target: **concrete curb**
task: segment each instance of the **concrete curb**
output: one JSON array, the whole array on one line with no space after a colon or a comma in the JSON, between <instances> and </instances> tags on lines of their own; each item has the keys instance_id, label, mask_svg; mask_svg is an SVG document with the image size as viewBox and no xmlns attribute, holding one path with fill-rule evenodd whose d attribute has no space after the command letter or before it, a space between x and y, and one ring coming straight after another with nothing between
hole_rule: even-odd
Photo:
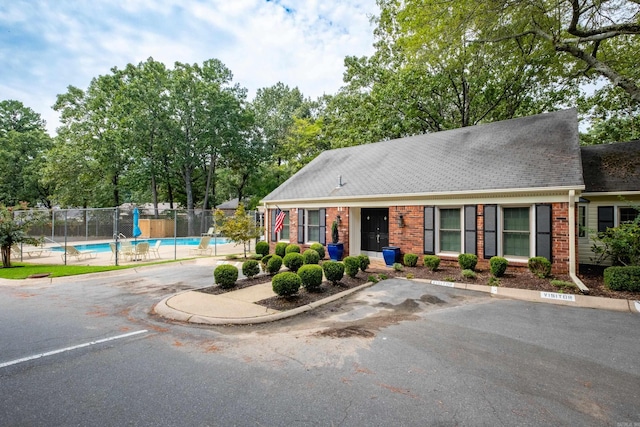
<instances>
[{"instance_id":1,"label":"concrete curb","mask_svg":"<svg viewBox=\"0 0 640 427\"><path fill-rule=\"evenodd\" d=\"M184 312L169 306L168 301L177 295L189 292L196 292L193 290L184 291L167 297L162 300L153 307L152 311L158 315L168 319L183 322L210 325L247 325L272 322L294 316L335 301L351 294L372 286L375 282L367 282L365 284L352 288L315 302L293 309L273 314L242 318L226 318L206 316Z\"/></svg>"},{"instance_id":2,"label":"concrete curb","mask_svg":"<svg viewBox=\"0 0 640 427\"><path fill-rule=\"evenodd\" d=\"M434 285L466 290L489 293L493 296L503 297L533 302L548 303L559 305L585 308L602 309L640 314L640 301L571 294L567 294L500 287L481 285L420 279L410 279Z\"/></svg>"}]
</instances>

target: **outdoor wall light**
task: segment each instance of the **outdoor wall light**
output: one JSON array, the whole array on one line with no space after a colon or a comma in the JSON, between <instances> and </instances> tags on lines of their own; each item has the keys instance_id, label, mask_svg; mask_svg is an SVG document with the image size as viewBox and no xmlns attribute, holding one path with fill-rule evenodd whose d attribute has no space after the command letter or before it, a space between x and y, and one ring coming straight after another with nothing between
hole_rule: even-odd
<instances>
[{"instance_id":1,"label":"outdoor wall light","mask_svg":"<svg viewBox=\"0 0 640 427\"><path fill-rule=\"evenodd\" d=\"M400 214L397 221L398 225L398 227L403 228L405 225L404 218L402 214Z\"/></svg>"},{"instance_id":2,"label":"outdoor wall light","mask_svg":"<svg viewBox=\"0 0 640 427\"><path fill-rule=\"evenodd\" d=\"M341 216L339 215L337 215L336 220L338 224L341 224Z\"/></svg>"}]
</instances>

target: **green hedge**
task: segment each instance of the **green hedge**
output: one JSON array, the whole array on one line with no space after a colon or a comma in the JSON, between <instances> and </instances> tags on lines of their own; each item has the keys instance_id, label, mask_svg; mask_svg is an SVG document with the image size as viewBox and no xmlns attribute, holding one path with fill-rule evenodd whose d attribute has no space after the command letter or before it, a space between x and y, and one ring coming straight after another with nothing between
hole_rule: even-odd
<instances>
[{"instance_id":1,"label":"green hedge","mask_svg":"<svg viewBox=\"0 0 640 427\"><path fill-rule=\"evenodd\" d=\"M304 264L319 264L320 259L320 255L319 254L316 250L312 249L308 249L304 251L303 256L304 260Z\"/></svg>"},{"instance_id":2,"label":"green hedge","mask_svg":"<svg viewBox=\"0 0 640 427\"><path fill-rule=\"evenodd\" d=\"M234 287L236 282L238 278L238 270L235 266L227 264L223 264L216 267L214 271L214 275L215 283L219 285L222 289L228 289Z\"/></svg>"},{"instance_id":3,"label":"green hedge","mask_svg":"<svg viewBox=\"0 0 640 427\"><path fill-rule=\"evenodd\" d=\"M257 254L259 254L263 257L269 254L270 249L269 245L270 244L265 241L260 241L256 243L256 245L255 250Z\"/></svg>"},{"instance_id":4,"label":"green hedge","mask_svg":"<svg viewBox=\"0 0 640 427\"><path fill-rule=\"evenodd\" d=\"M604 270L604 283L607 288L618 291L623 291L640 292L640 266L616 266L614 267L609 267Z\"/></svg>"},{"instance_id":5,"label":"green hedge","mask_svg":"<svg viewBox=\"0 0 640 427\"><path fill-rule=\"evenodd\" d=\"M286 254L286 249L289 244L290 243L282 242L278 242L275 247L274 251L276 255L280 256L282 259Z\"/></svg>"},{"instance_id":6,"label":"green hedge","mask_svg":"<svg viewBox=\"0 0 640 427\"><path fill-rule=\"evenodd\" d=\"M458 257L458 261L461 269L464 270L470 270L474 271L477 264L478 258L475 254L463 253L465 254L460 254Z\"/></svg>"},{"instance_id":7,"label":"green hedge","mask_svg":"<svg viewBox=\"0 0 640 427\"><path fill-rule=\"evenodd\" d=\"M272 279L272 288L275 293L280 296L289 296L297 293L301 285L301 280L299 276L295 273L291 272L283 272L275 275Z\"/></svg>"},{"instance_id":8,"label":"green hedge","mask_svg":"<svg viewBox=\"0 0 640 427\"><path fill-rule=\"evenodd\" d=\"M315 291L319 289L322 283L323 279L323 271L321 266L316 264L308 264L303 266L299 269L297 274L300 277L302 286L309 291Z\"/></svg>"},{"instance_id":9,"label":"green hedge","mask_svg":"<svg viewBox=\"0 0 640 427\"><path fill-rule=\"evenodd\" d=\"M432 271L436 271L438 268L440 263L440 259L438 256L434 255L424 255L423 260L424 266L428 268Z\"/></svg>"},{"instance_id":10,"label":"green hedge","mask_svg":"<svg viewBox=\"0 0 640 427\"><path fill-rule=\"evenodd\" d=\"M350 278L355 278L360 268L360 261L357 257L353 256L346 256L343 261L345 272Z\"/></svg>"},{"instance_id":11,"label":"green hedge","mask_svg":"<svg viewBox=\"0 0 640 427\"><path fill-rule=\"evenodd\" d=\"M344 266L341 262L331 261L324 261L322 266L326 279L331 282L335 285L343 278L344 274Z\"/></svg>"},{"instance_id":12,"label":"green hedge","mask_svg":"<svg viewBox=\"0 0 640 427\"><path fill-rule=\"evenodd\" d=\"M490 271L493 276L498 277L502 277L507 269L508 264L508 260L503 257L495 256L490 259Z\"/></svg>"},{"instance_id":13,"label":"green hedge","mask_svg":"<svg viewBox=\"0 0 640 427\"><path fill-rule=\"evenodd\" d=\"M358 257L360 265L360 270L364 273L369 266L370 264L370 258L366 255L359 255Z\"/></svg>"},{"instance_id":14,"label":"green hedge","mask_svg":"<svg viewBox=\"0 0 640 427\"><path fill-rule=\"evenodd\" d=\"M300 253L301 251L301 249L299 245L295 244L290 244L286 246L285 251L285 255L289 253Z\"/></svg>"},{"instance_id":15,"label":"green hedge","mask_svg":"<svg viewBox=\"0 0 640 427\"><path fill-rule=\"evenodd\" d=\"M304 265L304 257L299 253L295 252L287 253L283 259L283 262L286 267L293 272L297 272L300 267Z\"/></svg>"},{"instance_id":16,"label":"green hedge","mask_svg":"<svg viewBox=\"0 0 640 427\"><path fill-rule=\"evenodd\" d=\"M417 265L418 259L418 255L411 253L406 253L403 258L404 264L409 267L414 267Z\"/></svg>"},{"instance_id":17,"label":"green hedge","mask_svg":"<svg viewBox=\"0 0 640 427\"><path fill-rule=\"evenodd\" d=\"M282 265L283 259L278 255L273 254L267 263L267 271L269 274L273 274L278 273Z\"/></svg>"},{"instance_id":18,"label":"green hedge","mask_svg":"<svg viewBox=\"0 0 640 427\"><path fill-rule=\"evenodd\" d=\"M260 269L258 261L254 260L246 260L242 265L242 269L243 275L247 277L247 278L251 278L259 274L260 273Z\"/></svg>"},{"instance_id":19,"label":"green hedge","mask_svg":"<svg viewBox=\"0 0 640 427\"><path fill-rule=\"evenodd\" d=\"M323 245L319 243L314 243L310 245L310 249L315 250L318 254L320 258L320 260L323 260L325 257L325 249Z\"/></svg>"},{"instance_id":20,"label":"green hedge","mask_svg":"<svg viewBox=\"0 0 640 427\"><path fill-rule=\"evenodd\" d=\"M551 263L547 258L543 257L533 257L528 260L528 270L535 275L540 278L544 278L548 277L551 273L551 269L552 267Z\"/></svg>"}]
</instances>

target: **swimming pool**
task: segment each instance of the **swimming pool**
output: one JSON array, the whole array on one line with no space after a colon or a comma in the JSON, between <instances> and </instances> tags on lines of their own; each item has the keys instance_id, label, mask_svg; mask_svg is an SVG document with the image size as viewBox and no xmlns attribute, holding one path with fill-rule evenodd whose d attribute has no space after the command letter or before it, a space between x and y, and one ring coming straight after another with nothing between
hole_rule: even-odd
<instances>
[{"instance_id":1,"label":"swimming pool","mask_svg":"<svg viewBox=\"0 0 640 427\"><path fill-rule=\"evenodd\" d=\"M127 241L131 241L132 244L136 244L142 242L148 242L150 246L154 246L158 240L162 241L161 246L173 246L174 244L180 246L199 246L201 238L197 237L182 237L180 238L139 239L136 240L132 239L127 239ZM89 250L99 252L111 252L109 242L97 243L75 244L73 246L81 251ZM228 239L221 237L212 237L209 246L213 246L217 244L222 244L229 243ZM62 246L50 248L52 251L59 252L63 251Z\"/></svg>"}]
</instances>

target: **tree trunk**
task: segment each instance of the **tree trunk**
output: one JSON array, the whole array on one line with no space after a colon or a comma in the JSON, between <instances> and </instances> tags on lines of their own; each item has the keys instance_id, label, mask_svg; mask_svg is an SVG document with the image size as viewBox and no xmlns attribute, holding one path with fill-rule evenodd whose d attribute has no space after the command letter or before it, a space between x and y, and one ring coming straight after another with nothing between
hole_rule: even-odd
<instances>
[{"instance_id":1,"label":"tree trunk","mask_svg":"<svg viewBox=\"0 0 640 427\"><path fill-rule=\"evenodd\" d=\"M209 195L212 187L212 183L215 172L216 157L215 155L211 155L208 171L205 192L203 206L204 211L210 209L209 202ZM201 230L206 230L206 217L203 211L201 222Z\"/></svg>"},{"instance_id":2,"label":"tree trunk","mask_svg":"<svg viewBox=\"0 0 640 427\"><path fill-rule=\"evenodd\" d=\"M11 267L11 245L6 245L1 247L1 251L2 261L3 268L7 268Z\"/></svg>"}]
</instances>

